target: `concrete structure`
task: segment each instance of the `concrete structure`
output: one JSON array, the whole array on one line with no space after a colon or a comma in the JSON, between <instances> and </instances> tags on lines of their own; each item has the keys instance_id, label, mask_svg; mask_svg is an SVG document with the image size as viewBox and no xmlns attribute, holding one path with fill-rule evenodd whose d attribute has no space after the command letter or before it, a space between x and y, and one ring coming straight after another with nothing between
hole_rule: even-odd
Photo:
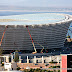
<instances>
[{"instance_id":1,"label":"concrete structure","mask_svg":"<svg viewBox=\"0 0 72 72\"><path fill-rule=\"evenodd\" d=\"M62 54L61 57L61 72L72 72L72 54Z\"/></svg>"},{"instance_id":2,"label":"concrete structure","mask_svg":"<svg viewBox=\"0 0 72 72\"><path fill-rule=\"evenodd\" d=\"M27 55L27 63L29 63L29 60Z\"/></svg>"},{"instance_id":3,"label":"concrete structure","mask_svg":"<svg viewBox=\"0 0 72 72\"><path fill-rule=\"evenodd\" d=\"M19 56L19 63L21 63L22 59L21 60L21 56Z\"/></svg>"},{"instance_id":4,"label":"concrete structure","mask_svg":"<svg viewBox=\"0 0 72 72\"><path fill-rule=\"evenodd\" d=\"M19 55L19 62L17 62L17 63L48 63L51 62L53 60L54 62L58 62L58 63L61 62L61 56L60 55L51 56L51 55L47 56L48 55L48 53L45 54L42 54L40 55L40 53L39 54L38 53L34 55L34 54L29 54L29 55L28 54L24 54L22 55L21 54ZM10 57L11 57L11 63L16 63L14 62L14 58L13 57L14 55L11 54ZM5 62L7 62L6 60ZM38 55L37 55L38 54ZM8 59L9 60L9 59Z\"/></svg>"},{"instance_id":5,"label":"concrete structure","mask_svg":"<svg viewBox=\"0 0 72 72\"><path fill-rule=\"evenodd\" d=\"M11 69L11 65L13 64L10 63L4 63L4 68L7 69Z\"/></svg>"},{"instance_id":6,"label":"concrete structure","mask_svg":"<svg viewBox=\"0 0 72 72\"><path fill-rule=\"evenodd\" d=\"M33 39L37 42L44 46L46 49L62 48L64 45L65 38L69 27L72 22L72 19L70 15L65 15L61 14L57 15L59 14L54 14L52 17L56 16L56 19L52 19L51 18L51 22L53 22L53 20L55 20L54 23L53 23L49 23L46 18L46 21L41 21L40 19L40 23L39 21L37 22L36 21L35 19L32 23L32 20L30 21L28 19L28 21L26 20L22 21L24 20L20 17L24 15L14 16L8 16L0 17L0 40L1 38L6 25L8 25L8 27L4 36L4 38L2 44L2 49L5 50L33 50L33 48L31 40L29 36L29 34L27 30L26 25L30 26L29 27L29 29ZM36 50L37 49L42 49L42 47L35 43ZM47 15L46 15L42 17L47 17ZM5 20L3 22L3 19L7 19ZM59 17L62 16L63 16L63 18ZM27 24L23 23L26 22L27 22ZM47 21L47 23L43 23L45 22ZM41 15L40 18L42 18L41 16L43 15ZM39 15L37 18L38 20ZM31 18L32 19L33 19L35 17ZM51 16L50 13L49 15ZM35 24L37 23L38 23L39 24ZM31 16L30 14L29 16ZM8 20L9 19L11 20Z\"/></svg>"},{"instance_id":7,"label":"concrete structure","mask_svg":"<svg viewBox=\"0 0 72 72\"><path fill-rule=\"evenodd\" d=\"M61 61L61 56L60 55L50 56L52 55L48 56L43 55L45 56L39 56L41 55L37 56L36 55L34 56L30 56L32 55L28 56L28 59L27 56L22 56L21 59L22 57L22 62L20 63L47 63L51 62L51 61L60 63ZM24 55L25 55L25 54L24 53Z\"/></svg>"},{"instance_id":8,"label":"concrete structure","mask_svg":"<svg viewBox=\"0 0 72 72\"><path fill-rule=\"evenodd\" d=\"M42 63L44 63L44 60L42 55Z\"/></svg>"},{"instance_id":9,"label":"concrete structure","mask_svg":"<svg viewBox=\"0 0 72 72\"><path fill-rule=\"evenodd\" d=\"M37 63L36 56L34 56L34 63Z\"/></svg>"},{"instance_id":10,"label":"concrete structure","mask_svg":"<svg viewBox=\"0 0 72 72\"><path fill-rule=\"evenodd\" d=\"M61 72L67 72L67 55L62 55L61 58Z\"/></svg>"},{"instance_id":11,"label":"concrete structure","mask_svg":"<svg viewBox=\"0 0 72 72\"><path fill-rule=\"evenodd\" d=\"M17 67L16 63L4 63L4 68L8 70L8 69L12 70L16 70L17 68Z\"/></svg>"},{"instance_id":12,"label":"concrete structure","mask_svg":"<svg viewBox=\"0 0 72 72\"><path fill-rule=\"evenodd\" d=\"M39 55L34 54L36 55L32 54L29 55L29 56L25 54L21 56L20 54L19 58L19 62L16 63L47 63L48 63L52 61L53 60L55 62L59 62L57 63L61 62L61 56L60 55L50 56L52 55L46 56L48 55L42 54L40 56L40 52ZM10 60L10 64L11 63L15 63L14 61L14 57L13 59L14 55L11 54L11 55L0 56L1 57L3 57L3 60L1 61L8 63L9 63ZM47 53L46 52L46 54L47 54ZM10 59L9 58L10 56Z\"/></svg>"},{"instance_id":13,"label":"concrete structure","mask_svg":"<svg viewBox=\"0 0 72 72\"><path fill-rule=\"evenodd\" d=\"M11 62L14 63L13 55L11 53Z\"/></svg>"},{"instance_id":14,"label":"concrete structure","mask_svg":"<svg viewBox=\"0 0 72 72\"><path fill-rule=\"evenodd\" d=\"M5 56L0 56L0 58L1 58L5 59L2 61L7 62L9 62L9 55L3 55Z\"/></svg>"}]
</instances>

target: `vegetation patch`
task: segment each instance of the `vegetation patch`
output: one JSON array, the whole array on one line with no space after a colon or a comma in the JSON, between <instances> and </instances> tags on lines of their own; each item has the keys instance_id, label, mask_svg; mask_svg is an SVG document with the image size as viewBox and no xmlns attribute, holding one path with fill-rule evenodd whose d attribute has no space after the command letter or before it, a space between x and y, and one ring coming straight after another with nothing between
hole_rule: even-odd
<instances>
[{"instance_id":1,"label":"vegetation patch","mask_svg":"<svg viewBox=\"0 0 72 72\"><path fill-rule=\"evenodd\" d=\"M60 68L60 66L51 66L48 68Z\"/></svg>"},{"instance_id":2,"label":"vegetation patch","mask_svg":"<svg viewBox=\"0 0 72 72\"><path fill-rule=\"evenodd\" d=\"M34 69L30 68L32 69L27 70L29 69L25 69L22 71L27 72L56 72L56 70L52 71L48 70L44 70L37 68L38 69ZM60 72L60 70L57 71Z\"/></svg>"},{"instance_id":3,"label":"vegetation patch","mask_svg":"<svg viewBox=\"0 0 72 72\"><path fill-rule=\"evenodd\" d=\"M48 63L57 63L59 62L55 62L52 60L52 61Z\"/></svg>"},{"instance_id":4,"label":"vegetation patch","mask_svg":"<svg viewBox=\"0 0 72 72\"><path fill-rule=\"evenodd\" d=\"M17 66L17 70L20 70L22 68L18 67Z\"/></svg>"}]
</instances>

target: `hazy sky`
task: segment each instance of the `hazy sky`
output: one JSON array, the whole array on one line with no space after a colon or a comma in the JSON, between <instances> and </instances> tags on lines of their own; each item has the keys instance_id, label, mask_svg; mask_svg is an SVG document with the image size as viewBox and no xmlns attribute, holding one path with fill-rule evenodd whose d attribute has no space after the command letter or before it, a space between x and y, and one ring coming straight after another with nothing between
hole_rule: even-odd
<instances>
[{"instance_id":1,"label":"hazy sky","mask_svg":"<svg viewBox=\"0 0 72 72\"><path fill-rule=\"evenodd\" d=\"M14 6L18 6L27 7L25 6L30 7L72 7L72 0L0 0L0 5Z\"/></svg>"}]
</instances>

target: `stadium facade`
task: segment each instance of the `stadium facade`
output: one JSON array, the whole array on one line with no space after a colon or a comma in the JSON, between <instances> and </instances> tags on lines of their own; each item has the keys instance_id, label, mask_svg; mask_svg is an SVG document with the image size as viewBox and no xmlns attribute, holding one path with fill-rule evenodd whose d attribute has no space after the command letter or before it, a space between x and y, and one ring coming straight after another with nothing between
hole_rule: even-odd
<instances>
[{"instance_id":1,"label":"stadium facade","mask_svg":"<svg viewBox=\"0 0 72 72\"><path fill-rule=\"evenodd\" d=\"M66 36L66 35L68 31L68 29L70 25L72 22L72 17L69 15L64 15L65 17L66 18L58 22L50 23L42 24L38 24L32 25L34 24L30 25L32 24L28 25L27 23L30 32L33 39L34 40L43 46L44 46L45 49L56 49L64 47L64 43ZM7 30L6 30L2 43L1 48L4 50L33 50L32 42L30 38L29 34L26 27L26 23L25 25L14 25L16 24L10 25L10 23L9 25L10 21L13 23L12 21L14 20L11 20L8 22L6 21L8 20L4 20L4 22L3 21L2 19L2 22L1 21L0 23L1 24L0 27L0 40L2 37L2 35L6 26L8 26ZM36 49L41 49L43 48L39 45L35 43L34 42ZM4 23L2 26L1 22L2 23ZM1 20L0 18L0 22ZM8 23L8 25L6 24Z\"/></svg>"}]
</instances>

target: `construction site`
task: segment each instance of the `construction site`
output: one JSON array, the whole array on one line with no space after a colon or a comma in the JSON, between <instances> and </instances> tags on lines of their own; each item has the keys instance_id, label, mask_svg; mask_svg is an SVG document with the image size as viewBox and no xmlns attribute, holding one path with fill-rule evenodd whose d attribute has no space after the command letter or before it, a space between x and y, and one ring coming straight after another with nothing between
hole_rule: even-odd
<instances>
[{"instance_id":1,"label":"construction site","mask_svg":"<svg viewBox=\"0 0 72 72\"><path fill-rule=\"evenodd\" d=\"M72 17L69 15L53 14L56 15L57 15L59 19L57 19L57 21L53 23L39 24L32 24L34 23L29 21L30 24L15 24L15 20L17 23L20 23L20 21L23 21L24 23L23 19L19 18L21 19L18 19L18 17L22 17L18 15L16 20L16 17L15 19L11 16L5 16L0 19L0 40L1 38L0 44L2 51L3 49L5 53L10 53L16 51L14 50L18 50L21 53L33 53L31 54L40 53L51 53L55 52L55 53L59 51L60 54L60 50L64 47L64 44L67 32L68 32L68 29L70 25L72 22ZM63 18L61 17L60 19L60 16L63 16ZM29 22L27 21L25 20L25 22ZM8 23L12 23L11 25ZM39 23L39 18L38 21ZM32 14L31 16L33 16ZM31 19L33 19L32 17ZM19 20L19 22L17 21ZM43 16L44 18L44 15Z\"/></svg>"},{"instance_id":2,"label":"construction site","mask_svg":"<svg viewBox=\"0 0 72 72\"><path fill-rule=\"evenodd\" d=\"M46 13L42 14L32 14L20 15L4 16L0 17L0 50L2 50L3 51L1 56L0 57L0 62L2 62L2 64L0 64L5 66L1 66L0 71L9 70L14 71L12 70L17 70L17 68L20 68L21 72L22 71L26 69L35 69L39 68L39 69L43 70L45 69L50 71L48 72L52 71L54 72L54 70L58 72L62 72L61 68L64 68L64 65L66 69L67 67L63 64L67 63L67 56L69 55L63 55L66 54L72 54L72 48L68 48L64 47L69 45L67 45L68 40L70 43L71 39L70 36L68 32L69 30L72 34L72 31L70 27L70 26L72 23L72 17L71 15L63 14L49 13ZM16 58L18 58L18 62L17 60L15 61ZM66 39L66 37L67 33L68 35ZM18 54L16 57L16 53ZM64 61L65 59L65 63Z\"/></svg>"}]
</instances>

